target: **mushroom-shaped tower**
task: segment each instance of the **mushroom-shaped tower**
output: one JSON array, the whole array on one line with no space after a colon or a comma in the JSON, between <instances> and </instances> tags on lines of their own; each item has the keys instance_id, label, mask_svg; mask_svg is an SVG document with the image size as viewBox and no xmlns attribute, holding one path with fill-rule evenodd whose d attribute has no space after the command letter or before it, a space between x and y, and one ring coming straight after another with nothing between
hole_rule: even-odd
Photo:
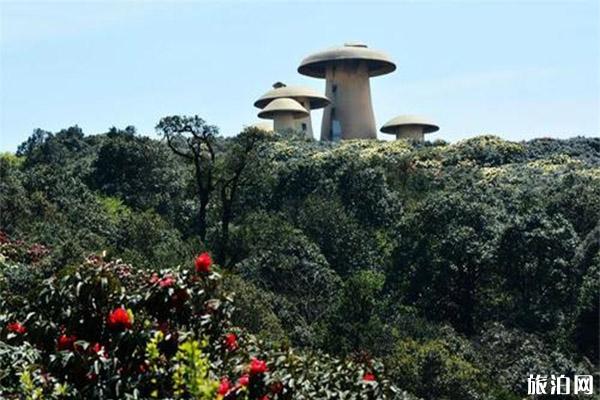
<instances>
[{"instance_id":1,"label":"mushroom-shaped tower","mask_svg":"<svg viewBox=\"0 0 600 400\"><path fill-rule=\"evenodd\" d=\"M424 134L431 133L439 130L439 126L433 123L428 119L422 116L410 115L400 115L390 120L385 124L384 124L380 130L382 133L395 134L398 139L403 139L419 141L424 141Z\"/></svg>"},{"instance_id":2,"label":"mushroom-shaped tower","mask_svg":"<svg viewBox=\"0 0 600 400\"><path fill-rule=\"evenodd\" d=\"M258 113L258 117L266 119L273 119L273 131L280 132L287 130L295 130L296 126L295 119L304 118L310 114L301 104L294 100L289 98L279 98L268 103L266 107Z\"/></svg>"},{"instance_id":3,"label":"mushroom-shaped tower","mask_svg":"<svg viewBox=\"0 0 600 400\"><path fill-rule=\"evenodd\" d=\"M311 88L299 86L288 86L280 82L273 84L273 89L268 91L255 102L254 106L261 109L265 108L272 100L280 98L290 98L295 100L301 104L307 110L318 109L326 106L331 103L328 98L320 94ZM310 114L306 117L297 119L295 129L304 132L307 137L313 138L313 132Z\"/></svg>"},{"instance_id":4,"label":"mushroom-shaped tower","mask_svg":"<svg viewBox=\"0 0 600 400\"><path fill-rule=\"evenodd\" d=\"M376 126L371 99L369 78L390 73L396 69L395 64L383 53L370 49L364 44L347 43L342 47L333 48L310 55L304 59L298 69L299 73L313 77L326 79L326 96L331 100L331 104L324 109L321 133L321 140L331 140L365 138L377 138Z\"/></svg>"}]
</instances>

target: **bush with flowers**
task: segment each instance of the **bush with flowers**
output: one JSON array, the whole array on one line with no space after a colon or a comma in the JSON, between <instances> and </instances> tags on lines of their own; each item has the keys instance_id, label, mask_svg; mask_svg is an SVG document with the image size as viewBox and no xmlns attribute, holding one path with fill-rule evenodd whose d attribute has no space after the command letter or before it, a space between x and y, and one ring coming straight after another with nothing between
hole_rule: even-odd
<instances>
[{"instance_id":1,"label":"bush with flowers","mask_svg":"<svg viewBox=\"0 0 600 400\"><path fill-rule=\"evenodd\" d=\"M0 270L0 397L10 399L113 399L170 398L231 400L236 399L397 399L411 397L389 384L379 361L368 359L337 359L322 353L310 353L264 343L230 323L234 304L232 296L222 290L220 268L213 264L209 253L203 252L191 264L153 272L99 256L90 256L81 265L67 267L48 277L37 281L34 288L27 293L15 293L20 289L5 278L4 273L10 266L25 261L12 253L2 252ZM11 242L10 249L24 244Z\"/></svg>"}]
</instances>

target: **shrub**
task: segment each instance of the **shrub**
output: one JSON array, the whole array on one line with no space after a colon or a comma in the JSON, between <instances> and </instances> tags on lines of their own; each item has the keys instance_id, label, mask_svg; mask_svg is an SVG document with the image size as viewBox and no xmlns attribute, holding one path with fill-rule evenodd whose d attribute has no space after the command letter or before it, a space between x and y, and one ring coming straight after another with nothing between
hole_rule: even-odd
<instances>
[{"instance_id":1,"label":"shrub","mask_svg":"<svg viewBox=\"0 0 600 400\"><path fill-rule=\"evenodd\" d=\"M59 273L38 283L38 294L30 296L16 308L5 302L0 304L0 363L3 372L0 376L0 395L4 398L71 398L75 399L140 398L247 399L338 399L351 392L357 399L409 398L390 384L380 363L376 361L336 359L321 353L301 353L285 347L269 346L231 324L233 305L231 297L222 290L219 268L210 264L210 257L203 253L197 260L198 269L193 264L151 272L117 261L104 260L101 256L90 256L81 265L65 268ZM2 299L13 294L5 287L0 286Z\"/></svg>"},{"instance_id":2,"label":"shrub","mask_svg":"<svg viewBox=\"0 0 600 400\"><path fill-rule=\"evenodd\" d=\"M481 371L463 354L461 349L451 342L443 339L437 339L420 342L410 339L405 339L398 342L392 354L387 360L392 378L406 388L424 399L454 399L461 400L482 398L481 394L484 390L483 376Z\"/></svg>"}]
</instances>

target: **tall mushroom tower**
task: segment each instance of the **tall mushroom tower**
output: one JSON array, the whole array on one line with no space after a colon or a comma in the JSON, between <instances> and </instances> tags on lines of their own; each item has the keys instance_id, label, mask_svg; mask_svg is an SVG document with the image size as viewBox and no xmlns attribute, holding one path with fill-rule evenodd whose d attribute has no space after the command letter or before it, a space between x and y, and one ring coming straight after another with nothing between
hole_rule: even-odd
<instances>
[{"instance_id":1,"label":"tall mushroom tower","mask_svg":"<svg viewBox=\"0 0 600 400\"><path fill-rule=\"evenodd\" d=\"M322 108L330 104L329 99L310 88L299 86L289 86L280 82L276 82L271 89L258 99L254 104L254 106L263 110L272 100L280 98L290 98L299 102L310 114L310 110L315 109ZM313 138L313 131L312 127L311 116L307 116L296 120L296 130L303 132L308 138Z\"/></svg>"},{"instance_id":2,"label":"tall mushroom tower","mask_svg":"<svg viewBox=\"0 0 600 400\"><path fill-rule=\"evenodd\" d=\"M390 73L396 69L396 65L383 53L370 49L366 45L358 43L346 43L345 45L316 53L306 57L298 68L298 73L309 76L326 79L326 97L331 100L331 104L324 109L321 130L321 140L332 140L366 138L375 139L377 135L376 127L371 98L369 78Z\"/></svg>"}]
</instances>

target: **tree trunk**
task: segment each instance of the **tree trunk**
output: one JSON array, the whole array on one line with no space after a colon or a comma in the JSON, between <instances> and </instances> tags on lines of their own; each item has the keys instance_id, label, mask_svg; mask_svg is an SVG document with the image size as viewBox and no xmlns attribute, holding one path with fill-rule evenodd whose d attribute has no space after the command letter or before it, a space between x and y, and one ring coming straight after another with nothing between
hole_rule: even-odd
<instances>
[{"instance_id":1,"label":"tree trunk","mask_svg":"<svg viewBox=\"0 0 600 400\"><path fill-rule=\"evenodd\" d=\"M231 208L231 204L233 199L227 197L227 189L223 188L221 192L222 207L221 230L221 239L219 244L217 258L217 262L221 265L225 265L226 257L228 252L229 236L229 227L232 215Z\"/></svg>"},{"instance_id":2,"label":"tree trunk","mask_svg":"<svg viewBox=\"0 0 600 400\"><path fill-rule=\"evenodd\" d=\"M206 239L207 225L206 218L207 212L206 212L209 200L209 197L207 192L204 191L200 193L200 200L199 219L198 224L199 222L199 235L202 242L204 243Z\"/></svg>"},{"instance_id":3,"label":"tree trunk","mask_svg":"<svg viewBox=\"0 0 600 400\"><path fill-rule=\"evenodd\" d=\"M207 225L207 208L210 200L211 184L211 171L207 171L206 182L203 182L202 172L200 163L201 163L199 155L196 155L194 159L196 174L196 181L200 203L199 216L199 225L198 229L201 241L204 243L206 241Z\"/></svg>"}]
</instances>

